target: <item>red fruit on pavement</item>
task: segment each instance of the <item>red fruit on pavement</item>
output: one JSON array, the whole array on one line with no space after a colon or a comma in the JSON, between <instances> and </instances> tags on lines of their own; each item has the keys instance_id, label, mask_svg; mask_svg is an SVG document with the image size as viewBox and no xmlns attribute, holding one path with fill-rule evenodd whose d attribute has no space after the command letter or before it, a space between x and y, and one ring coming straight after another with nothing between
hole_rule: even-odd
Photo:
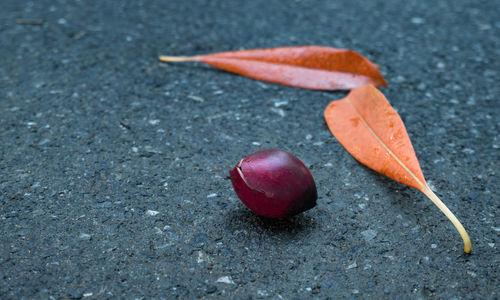
<instances>
[{"instance_id":1,"label":"red fruit on pavement","mask_svg":"<svg viewBox=\"0 0 500 300\"><path fill-rule=\"evenodd\" d=\"M296 157L285 151L277 149L267 149L255 153L241 159L230 173L230 177L235 191L243 203L250 209L259 215L270 218L282 218L292 216L312 208L316 205L317 193L315 182L311 174L305 165Z\"/></svg>"}]
</instances>

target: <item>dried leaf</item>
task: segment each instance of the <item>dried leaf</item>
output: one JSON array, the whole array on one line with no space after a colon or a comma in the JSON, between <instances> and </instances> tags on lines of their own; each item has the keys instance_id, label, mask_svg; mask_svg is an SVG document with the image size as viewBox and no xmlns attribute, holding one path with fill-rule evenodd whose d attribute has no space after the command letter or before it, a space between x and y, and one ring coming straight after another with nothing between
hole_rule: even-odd
<instances>
[{"instance_id":1,"label":"dried leaf","mask_svg":"<svg viewBox=\"0 0 500 300\"><path fill-rule=\"evenodd\" d=\"M365 84L372 84L376 86L384 86L388 84L379 71L376 65L360 54L351 50L317 46L304 46L300 47L287 47L267 49L259 49L225 52L189 57L160 56L159 60L165 62L199 61L224 70L259 80L308 89L321 90L349 90Z\"/></svg>"},{"instance_id":2,"label":"dried leaf","mask_svg":"<svg viewBox=\"0 0 500 300\"><path fill-rule=\"evenodd\" d=\"M351 91L346 98L331 102L325 110L324 115L330 131L354 158L366 166L399 182L415 188L424 193L450 220L460 233L464 243L464 252L471 253L471 243L468 235L462 225L454 215L428 187L422 172L417 158L403 122L398 114L389 103L381 92L371 85L366 85Z\"/></svg>"}]
</instances>

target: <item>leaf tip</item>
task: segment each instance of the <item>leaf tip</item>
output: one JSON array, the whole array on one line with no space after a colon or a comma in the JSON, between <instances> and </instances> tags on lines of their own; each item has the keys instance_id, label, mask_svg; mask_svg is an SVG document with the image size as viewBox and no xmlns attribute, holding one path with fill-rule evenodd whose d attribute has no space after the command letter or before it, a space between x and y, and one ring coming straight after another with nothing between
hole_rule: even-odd
<instances>
[{"instance_id":1,"label":"leaf tip","mask_svg":"<svg viewBox=\"0 0 500 300\"><path fill-rule=\"evenodd\" d=\"M388 86L388 83L382 75L381 74L380 81L380 82L378 86Z\"/></svg>"}]
</instances>

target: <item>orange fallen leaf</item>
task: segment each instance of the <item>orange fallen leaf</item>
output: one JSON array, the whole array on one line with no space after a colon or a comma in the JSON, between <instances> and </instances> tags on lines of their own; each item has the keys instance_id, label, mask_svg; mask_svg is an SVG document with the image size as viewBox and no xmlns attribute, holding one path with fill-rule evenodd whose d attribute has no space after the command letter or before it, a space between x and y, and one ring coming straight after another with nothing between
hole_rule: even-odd
<instances>
[{"instance_id":1,"label":"orange fallen leaf","mask_svg":"<svg viewBox=\"0 0 500 300\"><path fill-rule=\"evenodd\" d=\"M301 47L288 47L265 49L259 49L224 52L188 57L159 56L159 60L165 62L176 62L193 61L202 62L224 70L259 80L308 89L321 90L349 90L367 84L372 84L376 86L384 86L388 84L379 71L376 65L357 52L350 50L318 46L303 46Z\"/></svg>"},{"instance_id":2,"label":"orange fallen leaf","mask_svg":"<svg viewBox=\"0 0 500 300\"><path fill-rule=\"evenodd\" d=\"M353 90L343 99L331 102L327 107L324 113L326 121L331 132L350 154L361 163L370 168L399 182L415 188L424 193L451 221L462 237L464 245L464 252L471 253L471 243L468 235L461 223L431 190L426 182L405 127L400 117L379 90L369 84Z\"/></svg>"}]
</instances>

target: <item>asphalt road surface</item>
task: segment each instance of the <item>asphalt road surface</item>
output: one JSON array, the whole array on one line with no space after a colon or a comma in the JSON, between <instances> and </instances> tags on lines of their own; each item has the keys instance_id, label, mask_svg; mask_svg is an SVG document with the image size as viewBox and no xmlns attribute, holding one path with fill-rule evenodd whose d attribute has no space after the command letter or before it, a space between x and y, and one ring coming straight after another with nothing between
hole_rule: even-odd
<instances>
[{"instance_id":1,"label":"asphalt road surface","mask_svg":"<svg viewBox=\"0 0 500 300\"><path fill-rule=\"evenodd\" d=\"M0 299L204 298L267 299L386 298L498 299L500 295L500 180L500 27L498 1L261 1L26 1L2 0L0 15ZM168 64L158 62L157 55L191 55L222 51L295 45L318 45L354 49L379 65L390 86L381 89L403 118L428 183L467 228L472 241L472 255L464 255L460 237L450 222L423 194L384 177L357 163L331 135L322 116L328 102L346 96L346 92L310 91L248 79L196 63ZM302 214L285 220L269 220L256 216L237 199L227 173L243 156L265 148L282 148L301 158L311 170L318 188L318 206Z\"/></svg>"}]
</instances>

